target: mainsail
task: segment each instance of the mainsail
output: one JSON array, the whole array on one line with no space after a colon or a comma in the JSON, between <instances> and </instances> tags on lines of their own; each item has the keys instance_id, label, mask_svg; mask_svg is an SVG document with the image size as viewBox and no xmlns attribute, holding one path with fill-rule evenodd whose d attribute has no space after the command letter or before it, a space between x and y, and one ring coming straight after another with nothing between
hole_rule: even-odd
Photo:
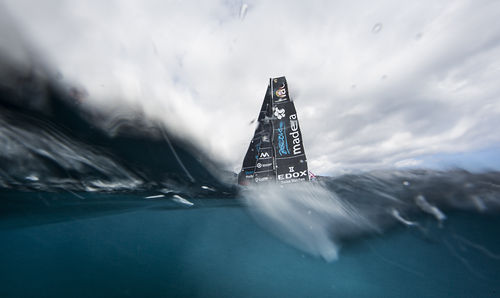
<instances>
[{"instance_id":1,"label":"mainsail","mask_svg":"<svg viewBox=\"0 0 500 298\"><path fill-rule=\"evenodd\" d=\"M305 154L302 137L296 112L295 107L289 96L288 88L285 76L277 78L271 78L266 93L259 115L257 127L244 159L242 169L238 177L239 184L245 185L247 184L275 180L280 183L288 183L309 180L307 161Z\"/></svg>"}]
</instances>

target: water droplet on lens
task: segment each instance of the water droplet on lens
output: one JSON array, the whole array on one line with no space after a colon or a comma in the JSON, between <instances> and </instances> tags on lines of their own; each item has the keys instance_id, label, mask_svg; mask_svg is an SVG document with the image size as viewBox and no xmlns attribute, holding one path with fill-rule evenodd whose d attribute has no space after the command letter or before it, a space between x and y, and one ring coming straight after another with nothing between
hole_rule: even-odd
<instances>
[{"instance_id":1,"label":"water droplet on lens","mask_svg":"<svg viewBox=\"0 0 500 298\"><path fill-rule=\"evenodd\" d=\"M376 34L380 32L383 26L382 23L377 23L373 26L372 31L372 33Z\"/></svg>"},{"instance_id":2,"label":"water droplet on lens","mask_svg":"<svg viewBox=\"0 0 500 298\"><path fill-rule=\"evenodd\" d=\"M243 20L245 17L247 12L248 6L249 5L245 3L241 5L240 10L239 16L240 20Z\"/></svg>"}]
</instances>

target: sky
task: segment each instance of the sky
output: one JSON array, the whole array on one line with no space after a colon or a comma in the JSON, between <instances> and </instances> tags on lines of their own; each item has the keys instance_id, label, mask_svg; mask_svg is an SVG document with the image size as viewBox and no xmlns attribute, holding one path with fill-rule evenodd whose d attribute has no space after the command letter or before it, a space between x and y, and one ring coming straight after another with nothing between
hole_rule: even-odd
<instances>
[{"instance_id":1,"label":"sky","mask_svg":"<svg viewBox=\"0 0 500 298\"><path fill-rule=\"evenodd\" d=\"M500 125L500 1L387 1L170 1L55 1L2 0L0 5L12 18L31 46L65 83L86 89L88 106L123 115L139 110L146 117L163 121L177 134L194 141L229 170L238 171L255 127L251 122L256 118L270 77L286 76L299 119L310 170L323 175L354 171L391 168L430 167L500 168L500 135L496 130Z\"/></svg>"}]
</instances>

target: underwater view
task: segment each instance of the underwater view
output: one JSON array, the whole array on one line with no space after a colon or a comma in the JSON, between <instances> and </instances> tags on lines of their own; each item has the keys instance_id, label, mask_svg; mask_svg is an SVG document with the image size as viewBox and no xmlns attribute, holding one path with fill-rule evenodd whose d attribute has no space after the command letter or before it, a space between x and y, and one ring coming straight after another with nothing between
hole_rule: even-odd
<instances>
[{"instance_id":1,"label":"underwater view","mask_svg":"<svg viewBox=\"0 0 500 298\"><path fill-rule=\"evenodd\" d=\"M500 297L500 136L495 129L500 125L499 4L493 1L442 3L352 2L220 1L197 3L168 1L46 2L24 1L0 1L0 297Z\"/></svg>"}]
</instances>

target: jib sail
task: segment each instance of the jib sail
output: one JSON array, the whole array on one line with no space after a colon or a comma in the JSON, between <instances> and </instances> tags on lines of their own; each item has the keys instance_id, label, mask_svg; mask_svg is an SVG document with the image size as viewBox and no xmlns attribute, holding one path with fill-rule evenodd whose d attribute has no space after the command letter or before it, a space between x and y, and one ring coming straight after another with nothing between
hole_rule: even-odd
<instances>
[{"instance_id":1,"label":"jib sail","mask_svg":"<svg viewBox=\"0 0 500 298\"><path fill-rule=\"evenodd\" d=\"M265 144L267 140L270 144L272 129L269 117L271 109L271 88L269 84L261 109L259 113L257 127L244 159L242 169L238 177L238 183L244 185L254 182L256 166L260 155L261 147L270 147L271 145ZM264 153L261 157L265 157Z\"/></svg>"},{"instance_id":2,"label":"jib sail","mask_svg":"<svg viewBox=\"0 0 500 298\"><path fill-rule=\"evenodd\" d=\"M294 105L289 96L287 83L285 77L270 79L266 94L258 119L258 124L243 162L243 166L238 178L239 184L244 184L274 180L281 183L288 183L309 180L307 164L302 138L297 115Z\"/></svg>"}]
</instances>

